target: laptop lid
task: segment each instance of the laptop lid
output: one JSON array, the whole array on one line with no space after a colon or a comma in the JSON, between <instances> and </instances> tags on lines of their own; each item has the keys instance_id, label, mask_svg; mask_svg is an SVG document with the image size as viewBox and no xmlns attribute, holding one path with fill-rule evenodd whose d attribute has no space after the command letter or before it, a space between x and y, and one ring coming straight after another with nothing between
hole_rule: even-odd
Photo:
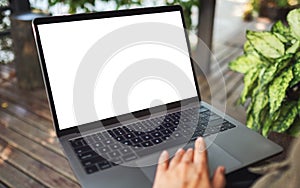
<instances>
[{"instance_id":1,"label":"laptop lid","mask_svg":"<svg viewBox=\"0 0 300 188\"><path fill-rule=\"evenodd\" d=\"M200 100L200 96L196 82L193 66L190 55L189 44L185 30L181 6L167 6L165 7L145 8L137 9L53 17L35 19L33 23L35 37L38 49L43 76L55 127L58 136L76 132L84 126L92 128L97 122L105 126L123 119L148 115L156 110L169 109Z\"/></svg>"}]
</instances>

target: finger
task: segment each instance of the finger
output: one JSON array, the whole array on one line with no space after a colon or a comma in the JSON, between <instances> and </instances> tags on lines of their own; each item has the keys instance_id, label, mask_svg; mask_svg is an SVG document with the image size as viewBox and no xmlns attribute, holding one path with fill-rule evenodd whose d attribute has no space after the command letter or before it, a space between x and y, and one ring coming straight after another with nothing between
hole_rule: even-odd
<instances>
[{"instance_id":1,"label":"finger","mask_svg":"<svg viewBox=\"0 0 300 188\"><path fill-rule=\"evenodd\" d=\"M178 164L179 164L181 160L183 155L184 155L185 151L181 148L176 151L178 152L176 152L174 157L171 161L169 165L169 169L175 168L174 167Z\"/></svg>"},{"instance_id":2,"label":"finger","mask_svg":"<svg viewBox=\"0 0 300 188\"><path fill-rule=\"evenodd\" d=\"M192 148L189 148L185 154L183 155L182 160L184 162L193 162L193 153L194 153Z\"/></svg>"},{"instance_id":3,"label":"finger","mask_svg":"<svg viewBox=\"0 0 300 188\"><path fill-rule=\"evenodd\" d=\"M194 161L194 163L196 163L200 172L204 172L203 171L208 174L209 173L208 166L207 151L205 142L203 138L201 137L200 137L196 140L195 144Z\"/></svg>"},{"instance_id":4,"label":"finger","mask_svg":"<svg viewBox=\"0 0 300 188\"><path fill-rule=\"evenodd\" d=\"M202 149L200 145L201 145L201 137L200 137L195 141L195 145L194 148L195 146L194 157L194 161L196 164L200 164L199 163L201 160L201 155Z\"/></svg>"},{"instance_id":5,"label":"finger","mask_svg":"<svg viewBox=\"0 0 300 188\"><path fill-rule=\"evenodd\" d=\"M212 184L214 188L224 188L226 184L225 173L225 167L221 166L223 167L218 167L214 173L212 181Z\"/></svg>"},{"instance_id":6,"label":"finger","mask_svg":"<svg viewBox=\"0 0 300 188\"><path fill-rule=\"evenodd\" d=\"M162 172L166 171L168 168L169 159L169 155L167 151L165 149L161 154L158 161L157 171L157 175L158 175Z\"/></svg>"}]
</instances>

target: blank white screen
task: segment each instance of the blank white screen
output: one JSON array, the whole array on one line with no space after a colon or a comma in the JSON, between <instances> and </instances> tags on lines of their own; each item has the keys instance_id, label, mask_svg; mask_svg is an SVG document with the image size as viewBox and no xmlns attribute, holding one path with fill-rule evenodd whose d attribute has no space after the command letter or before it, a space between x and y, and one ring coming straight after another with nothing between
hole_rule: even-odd
<instances>
[{"instance_id":1,"label":"blank white screen","mask_svg":"<svg viewBox=\"0 0 300 188\"><path fill-rule=\"evenodd\" d=\"M74 114L73 103L73 90L76 73L81 61L84 56L94 43L109 33L119 28L132 24L150 22L154 22L170 24L178 27L183 28L180 12L178 11L139 15L90 20L44 24L38 26L42 46L46 65L58 121L60 130L78 125ZM156 79L148 80L143 82L133 83L135 85L128 95L128 107L129 111L123 111L116 113L112 106L112 97L111 99L112 88L119 74L134 62L139 60L153 57L163 59L173 63L182 70L193 84L194 81L191 64L188 55L172 48L155 44L145 44L137 45L127 48L116 55L110 60L108 65L103 73L97 78L95 86L94 95L95 106L98 117L97 119L86 119L84 123L87 123L131 112L148 108L156 105L150 104L154 99L158 99L165 104L176 101L197 96L196 88L184 96L180 96L172 86L172 84ZM178 37L184 37L184 33L180 36L175 36L174 41ZM111 41L113 43L119 41ZM101 51L98 55L101 56ZM186 52L188 51L186 46Z\"/></svg>"}]
</instances>

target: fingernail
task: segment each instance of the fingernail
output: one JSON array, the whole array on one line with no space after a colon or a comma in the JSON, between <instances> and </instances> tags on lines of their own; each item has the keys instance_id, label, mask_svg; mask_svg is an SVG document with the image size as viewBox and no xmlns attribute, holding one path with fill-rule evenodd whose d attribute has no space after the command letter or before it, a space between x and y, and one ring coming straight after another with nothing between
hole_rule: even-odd
<instances>
[{"instance_id":1,"label":"fingernail","mask_svg":"<svg viewBox=\"0 0 300 188\"><path fill-rule=\"evenodd\" d=\"M181 151L184 149L180 148L176 151L176 154L181 153L179 152L183 152Z\"/></svg>"},{"instance_id":2,"label":"fingernail","mask_svg":"<svg viewBox=\"0 0 300 188\"><path fill-rule=\"evenodd\" d=\"M220 170L222 174L225 174L225 167L223 165Z\"/></svg>"},{"instance_id":3,"label":"fingernail","mask_svg":"<svg viewBox=\"0 0 300 188\"><path fill-rule=\"evenodd\" d=\"M165 149L161 154L159 160L159 162L163 162L168 159L168 153Z\"/></svg>"},{"instance_id":4,"label":"fingernail","mask_svg":"<svg viewBox=\"0 0 300 188\"><path fill-rule=\"evenodd\" d=\"M198 137L197 140L197 142L203 142L203 138L202 137Z\"/></svg>"},{"instance_id":5,"label":"fingernail","mask_svg":"<svg viewBox=\"0 0 300 188\"><path fill-rule=\"evenodd\" d=\"M194 149L190 148L186 151L188 152L192 152L193 150Z\"/></svg>"}]
</instances>

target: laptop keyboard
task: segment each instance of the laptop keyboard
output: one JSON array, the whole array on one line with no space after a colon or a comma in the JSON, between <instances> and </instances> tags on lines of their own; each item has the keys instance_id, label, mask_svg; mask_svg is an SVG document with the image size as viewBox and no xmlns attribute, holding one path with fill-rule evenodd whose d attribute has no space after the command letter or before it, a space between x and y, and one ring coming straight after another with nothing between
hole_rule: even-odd
<instances>
[{"instance_id":1,"label":"laptop keyboard","mask_svg":"<svg viewBox=\"0 0 300 188\"><path fill-rule=\"evenodd\" d=\"M78 158L81 162L87 173L91 174L98 171L107 169L123 163L128 162L151 153L163 150L187 141L192 142L200 136L204 137L234 128L235 126L218 115L205 108L204 106L199 109L194 108L168 114L164 116L149 119L123 126L81 137L69 140Z\"/></svg>"}]
</instances>

